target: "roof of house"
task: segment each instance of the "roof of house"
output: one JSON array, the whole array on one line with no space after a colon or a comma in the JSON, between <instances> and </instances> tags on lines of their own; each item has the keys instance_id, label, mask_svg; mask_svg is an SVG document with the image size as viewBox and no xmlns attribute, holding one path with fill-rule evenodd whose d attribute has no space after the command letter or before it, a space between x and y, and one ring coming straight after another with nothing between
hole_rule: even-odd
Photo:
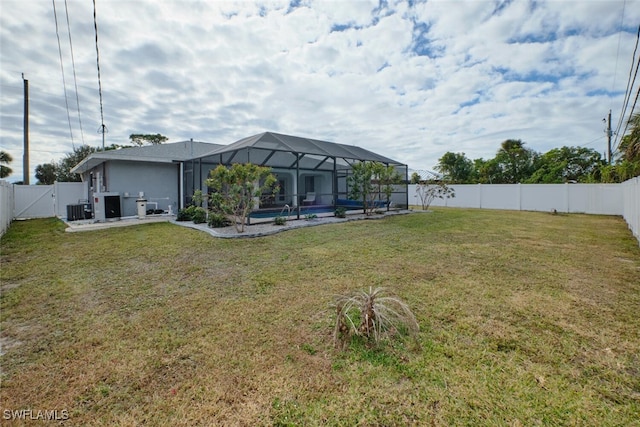
<instances>
[{"instance_id":1,"label":"roof of house","mask_svg":"<svg viewBox=\"0 0 640 427\"><path fill-rule=\"evenodd\" d=\"M86 158L73 168L70 172L77 173L82 173L92 169L104 162L110 160L116 160L161 163L171 163L175 161L181 161L200 157L205 153L210 152L224 146L219 144L208 143L190 140L172 143L135 147L130 147L113 150L101 151L93 153Z\"/></svg>"},{"instance_id":2,"label":"roof of house","mask_svg":"<svg viewBox=\"0 0 640 427\"><path fill-rule=\"evenodd\" d=\"M256 135L241 139L229 145L225 145L198 157L206 157L240 150L246 148L255 148L267 150L281 151L309 155L313 155L331 157L354 160L378 161L383 163L400 165L401 163L363 148L356 146L302 137L293 136L270 132L265 132Z\"/></svg>"}]
</instances>

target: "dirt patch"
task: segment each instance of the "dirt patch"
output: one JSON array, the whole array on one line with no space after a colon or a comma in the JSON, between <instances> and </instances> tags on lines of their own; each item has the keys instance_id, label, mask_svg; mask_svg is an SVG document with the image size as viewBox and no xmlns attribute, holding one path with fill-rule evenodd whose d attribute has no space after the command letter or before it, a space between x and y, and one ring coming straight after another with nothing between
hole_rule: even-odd
<instances>
[{"instance_id":1,"label":"dirt patch","mask_svg":"<svg viewBox=\"0 0 640 427\"><path fill-rule=\"evenodd\" d=\"M7 351L22 344L21 341L7 337L0 337L0 356L1 356L5 355Z\"/></svg>"}]
</instances>

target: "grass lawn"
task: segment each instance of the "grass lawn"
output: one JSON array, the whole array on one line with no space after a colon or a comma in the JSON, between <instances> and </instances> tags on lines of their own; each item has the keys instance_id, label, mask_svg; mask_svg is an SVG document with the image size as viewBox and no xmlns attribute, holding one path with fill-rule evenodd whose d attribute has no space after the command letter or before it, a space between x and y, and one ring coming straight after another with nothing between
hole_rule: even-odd
<instances>
[{"instance_id":1,"label":"grass lawn","mask_svg":"<svg viewBox=\"0 0 640 427\"><path fill-rule=\"evenodd\" d=\"M83 233L64 233L64 224L54 219L15 222L1 241L0 328L2 338L0 410L9 410L67 410L67 425L339 425L524 426L547 425L624 426L639 425L640 403L640 248L621 218L615 217L439 208L432 212L306 228L255 239L216 239L204 233L166 223L151 224ZM332 340L335 295L369 287L383 286L408 302L421 326L418 341L398 340L376 348L355 340L344 353L335 349Z\"/></svg>"}]
</instances>

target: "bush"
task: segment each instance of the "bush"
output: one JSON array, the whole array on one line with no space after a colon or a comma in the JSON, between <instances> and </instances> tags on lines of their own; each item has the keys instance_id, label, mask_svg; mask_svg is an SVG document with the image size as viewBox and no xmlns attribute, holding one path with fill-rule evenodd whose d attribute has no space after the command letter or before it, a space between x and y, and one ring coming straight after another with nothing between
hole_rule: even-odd
<instances>
[{"instance_id":1,"label":"bush","mask_svg":"<svg viewBox=\"0 0 640 427\"><path fill-rule=\"evenodd\" d=\"M231 221L224 214L216 212L214 212L209 214L208 225L213 228L220 228L225 227L231 224Z\"/></svg>"},{"instance_id":2,"label":"bush","mask_svg":"<svg viewBox=\"0 0 640 427\"><path fill-rule=\"evenodd\" d=\"M192 215L192 219L195 224L199 224L204 223L207 221L207 214L205 209L201 207L196 207Z\"/></svg>"},{"instance_id":3,"label":"bush","mask_svg":"<svg viewBox=\"0 0 640 427\"><path fill-rule=\"evenodd\" d=\"M337 207L335 210L335 217L341 218L345 218L346 216L346 208L342 207Z\"/></svg>"},{"instance_id":4,"label":"bush","mask_svg":"<svg viewBox=\"0 0 640 427\"><path fill-rule=\"evenodd\" d=\"M193 220L196 208L196 207L191 205L187 207L179 210L177 215L176 218L177 221L189 221ZM206 212L205 215L206 217Z\"/></svg>"},{"instance_id":5,"label":"bush","mask_svg":"<svg viewBox=\"0 0 640 427\"><path fill-rule=\"evenodd\" d=\"M274 224L277 225L281 225L281 226L286 224L286 218L282 216L276 216L274 219Z\"/></svg>"}]
</instances>

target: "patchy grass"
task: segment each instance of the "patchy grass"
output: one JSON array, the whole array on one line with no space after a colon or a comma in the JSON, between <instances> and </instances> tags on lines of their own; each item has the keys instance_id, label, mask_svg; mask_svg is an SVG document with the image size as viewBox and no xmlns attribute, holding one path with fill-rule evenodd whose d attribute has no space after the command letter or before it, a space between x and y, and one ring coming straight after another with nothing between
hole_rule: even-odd
<instances>
[{"instance_id":1,"label":"patchy grass","mask_svg":"<svg viewBox=\"0 0 640 427\"><path fill-rule=\"evenodd\" d=\"M640 248L619 217L449 209L436 209L432 212L301 229L259 239L219 240L197 231L166 224L152 224L84 233L64 233L64 224L54 220L15 222L1 241L0 326L4 354L1 358L0 409L68 410L68 425L481 425L636 425L640 406ZM382 347L372 347L356 339L345 352L335 351L332 340L335 295L384 286L408 303L420 323L419 344L396 341Z\"/></svg>"}]
</instances>

